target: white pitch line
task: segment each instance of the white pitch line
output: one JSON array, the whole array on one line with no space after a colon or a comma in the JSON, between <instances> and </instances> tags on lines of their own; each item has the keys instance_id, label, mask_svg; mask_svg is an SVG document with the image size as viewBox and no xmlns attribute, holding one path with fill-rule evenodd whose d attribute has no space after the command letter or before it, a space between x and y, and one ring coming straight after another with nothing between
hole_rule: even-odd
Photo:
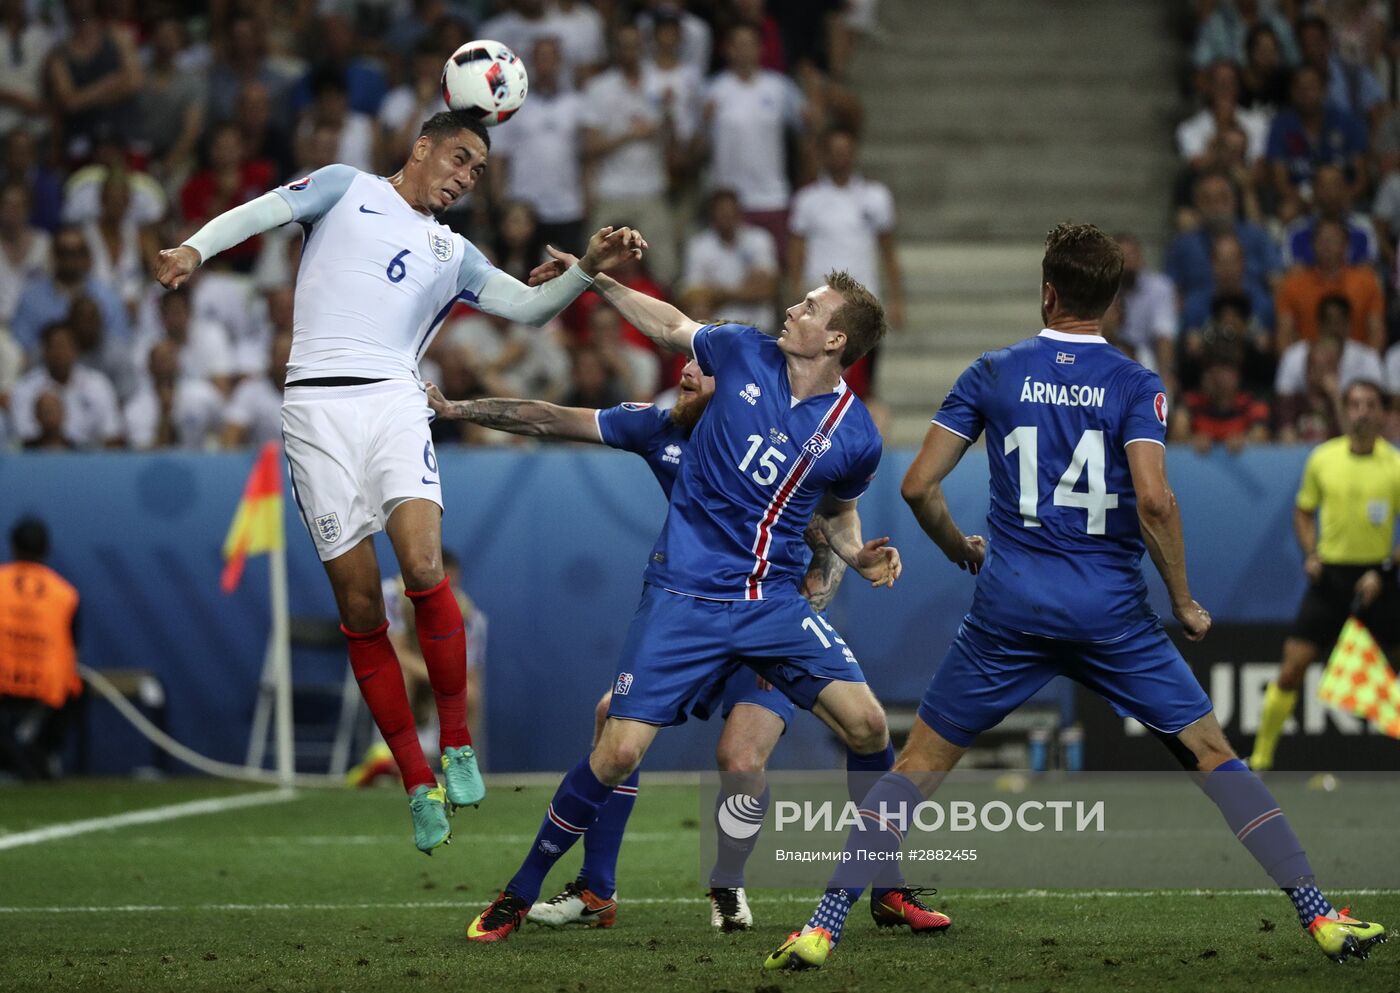
<instances>
[{"instance_id":1,"label":"white pitch line","mask_svg":"<svg viewBox=\"0 0 1400 993\"><path fill-rule=\"evenodd\" d=\"M0 906L0 914L175 913L199 912L328 911L465 909L475 905L472 899L465 898L460 900L341 903L227 903L189 905L27 906ZM964 901L984 901L1014 899L1160 898L1166 896L1278 896L1278 889L1217 890L1195 889L1152 889L1148 890L1020 890L949 892L945 894L948 905ZM695 897L621 898L620 903L628 905L708 905L708 899ZM753 893L749 902L764 904L810 904L817 898L812 894L768 894ZM1400 889L1354 889L1345 891L1347 896L1400 896Z\"/></svg>"},{"instance_id":2,"label":"white pitch line","mask_svg":"<svg viewBox=\"0 0 1400 993\"><path fill-rule=\"evenodd\" d=\"M33 830L0 836L0 851L69 838L83 834L145 824L160 823L176 819L289 801L299 796L294 790L280 788L275 790L188 802L138 810L115 815L56 824Z\"/></svg>"}]
</instances>

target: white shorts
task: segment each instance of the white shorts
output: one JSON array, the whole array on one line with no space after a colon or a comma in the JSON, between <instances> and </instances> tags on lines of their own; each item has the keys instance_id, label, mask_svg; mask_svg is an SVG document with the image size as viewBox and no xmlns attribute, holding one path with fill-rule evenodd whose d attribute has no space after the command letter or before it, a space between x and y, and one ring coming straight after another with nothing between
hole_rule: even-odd
<instances>
[{"instance_id":1,"label":"white shorts","mask_svg":"<svg viewBox=\"0 0 1400 993\"><path fill-rule=\"evenodd\" d=\"M394 509L407 499L422 498L443 506L437 461L430 431L431 412L422 389L412 381L394 380L371 384L333 387L311 386L287 388L282 408L284 443L295 500L323 562L348 552L364 538L382 530Z\"/></svg>"}]
</instances>

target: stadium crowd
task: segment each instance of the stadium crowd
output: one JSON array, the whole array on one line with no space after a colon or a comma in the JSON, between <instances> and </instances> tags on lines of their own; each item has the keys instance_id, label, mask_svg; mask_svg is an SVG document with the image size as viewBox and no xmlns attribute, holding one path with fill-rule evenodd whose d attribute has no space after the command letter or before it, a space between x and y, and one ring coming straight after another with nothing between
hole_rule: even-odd
<instances>
[{"instance_id":1,"label":"stadium crowd","mask_svg":"<svg viewBox=\"0 0 1400 993\"><path fill-rule=\"evenodd\" d=\"M300 230L291 224L213 258L180 291L163 292L152 277L157 254L221 212L334 161L386 175L396 172L422 121L443 108L439 76L447 55L474 36L501 40L526 59L531 97L511 121L495 130L485 189L441 218L520 278L542 260L545 243L580 252L589 232L604 224L634 224L651 243L645 261L618 275L630 286L678 301L697 315L774 325L780 300L798 298L830 267L848 268L884 293L896 321L902 313L889 190L855 172L862 107L843 81L853 46L873 15L874 0L370 0L212 0L199 4L161 0L0 0L0 449L219 448L276 439L290 343ZM677 380L680 367L589 293L556 322L536 331L457 305L423 360L422 374L454 397L508 394L592 406L651 399ZM434 426L438 442L509 443L507 437L446 421ZM865 367L852 384L868 392L871 375Z\"/></svg>"},{"instance_id":2,"label":"stadium crowd","mask_svg":"<svg viewBox=\"0 0 1400 993\"><path fill-rule=\"evenodd\" d=\"M1392 396L1400 392L1400 308L1397 304L1396 236L1400 234L1400 103L1396 103L1392 5L1364 0L1194 0L1186 86L1197 108L1175 128L1180 168L1172 195L1175 232L1164 249L1161 271L1148 269L1141 240L1124 233L1125 278L1108 326L1118 345L1161 373L1174 400L1169 438L1206 451L1219 443L1234 451L1257 442L1314 443L1342 434L1341 397L1351 382L1366 380ZM1400 438L1400 416L1392 409L1386 434Z\"/></svg>"}]
</instances>

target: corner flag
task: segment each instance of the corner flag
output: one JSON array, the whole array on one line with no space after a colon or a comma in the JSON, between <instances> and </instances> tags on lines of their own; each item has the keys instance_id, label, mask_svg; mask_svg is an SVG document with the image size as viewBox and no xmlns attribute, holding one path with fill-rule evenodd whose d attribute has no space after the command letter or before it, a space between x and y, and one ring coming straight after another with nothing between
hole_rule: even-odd
<instances>
[{"instance_id":1,"label":"corner flag","mask_svg":"<svg viewBox=\"0 0 1400 993\"><path fill-rule=\"evenodd\" d=\"M1319 698L1329 705L1369 721L1375 729L1393 738L1400 738L1400 683L1368 629L1354 617L1347 621L1337 641L1318 691Z\"/></svg>"},{"instance_id":2,"label":"corner flag","mask_svg":"<svg viewBox=\"0 0 1400 993\"><path fill-rule=\"evenodd\" d=\"M246 484L243 495L223 546L223 555L226 561L221 577L221 587L224 593L231 593L239 584L247 556L284 548L283 503L280 467L280 445L273 440L262 447Z\"/></svg>"}]
</instances>

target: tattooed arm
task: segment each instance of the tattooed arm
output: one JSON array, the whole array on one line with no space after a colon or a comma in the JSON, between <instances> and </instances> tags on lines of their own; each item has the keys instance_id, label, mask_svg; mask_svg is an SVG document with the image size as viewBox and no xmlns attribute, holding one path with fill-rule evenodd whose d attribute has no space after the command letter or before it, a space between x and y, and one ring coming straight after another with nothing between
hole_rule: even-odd
<instances>
[{"instance_id":1,"label":"tattooed arm","mask_svg":"<svg viewBox=\"0 0 1400 993\"><path fill-rule=\"evenodd\" d=\"M802 594L818 612L824 611L831 602L846 572L847 563L834 553L826 534L827 519L820 515L815 515L804 534L804 539L812 551L812 558L802 584Z\"/></svg>"},{"instance_id":2,"label":"tattooed arm","mask_svg":"<svg viewBox=\"0 0 1400 993\"><path fill-rule=\"evenodd\" d=\"M887 537L866 540L862 538L860 518L855 500L840 500L829 493L817 510L816 519L820 519L824 535L832 553L858 572L875 587L891 587L901 574L902 565L899 553Z\"/></svg>"},{"instance_id":3,"label":"tattooed arm","mask_svg":"<svg viewBox=\"0 0 1400 993\"><path fill-rule=\"evenodd\" d=\"M475 400L448 401L436 385L427 384L425 388L429 405L438 417L449 420L464 420L486 427L514 434L602 444L602 439L597 422L597 411L586 408L563 407L542 401L505 398L486 398Z\"/></svg>"}]
</instances>

